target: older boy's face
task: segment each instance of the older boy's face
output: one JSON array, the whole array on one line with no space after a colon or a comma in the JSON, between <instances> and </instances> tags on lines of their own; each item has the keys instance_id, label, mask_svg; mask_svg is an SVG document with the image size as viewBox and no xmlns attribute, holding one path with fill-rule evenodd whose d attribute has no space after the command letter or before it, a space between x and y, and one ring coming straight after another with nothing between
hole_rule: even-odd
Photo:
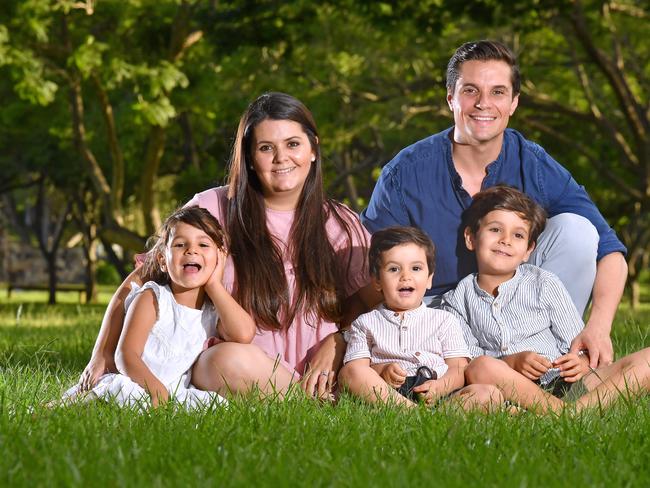
<instances>
[{"instance_id":1,"label":"older boy's face","mask_svg":"<svg viewBox=\"0 0 650 488\"><path fill-rule=\"evenodd\" d=\"M378 291L382 292L386 306L396 312L402 312L420 307L427 288L432 286L433 273L429 273L425 250L415 244L409 243L394 247L382 253L382 261L378 278L375 278L375 285Z\"/></svg>"},{"instance_id":2,"label":"older boy's face","mask_svg":"<svg viewBox=\"0 0 650 488\"><path fill-rule=\"evenodd\" d=\"M521 263L527 261L535 245L529 245L530 224L515 212L500 210L495 210L490 212L482 218L477 232L474 236L469 229L465 229L465 237L466 245L469 250L475 251L479 274L501 276L507 279L513 276L516 269Z\"/></svg>"}]
</instances>

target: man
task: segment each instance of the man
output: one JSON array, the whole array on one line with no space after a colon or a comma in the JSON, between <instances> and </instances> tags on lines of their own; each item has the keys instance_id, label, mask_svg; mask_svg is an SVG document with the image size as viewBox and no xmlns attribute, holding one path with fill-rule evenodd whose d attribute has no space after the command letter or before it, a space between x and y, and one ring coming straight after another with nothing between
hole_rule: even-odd
<instances>
[{"instance_id":1,"label":"man","mask_svg":"<svg viewBox=\"0 0 650 488\"><path fill-rule=\"evenodd\" d=\"M551 218L529 261L557 274L567 288L579 312L583 313L591 295L592 309L585 328L572 342L571 352L587 349L592 367L610 364L614 358L610 336L611 326L627 278L626 250L582 187L578 185L569 172L538 146L507 126L519 103L520 77L515 57L506 46L493 40L464 43L450 59L447 70L447 102L454 115L454 127L424 139L404 149L384 168L375 188L368 207L362 214L362 221L371 232L393 225L415 225L428 233L438 248L437 271L429 295L434 305L441 294L454 287L464 276L477 270L474 258L465 248L462 237L461 216L477 192L500 183L508 184L519 188L543 206Z\"/></svg>"}]
</instances>

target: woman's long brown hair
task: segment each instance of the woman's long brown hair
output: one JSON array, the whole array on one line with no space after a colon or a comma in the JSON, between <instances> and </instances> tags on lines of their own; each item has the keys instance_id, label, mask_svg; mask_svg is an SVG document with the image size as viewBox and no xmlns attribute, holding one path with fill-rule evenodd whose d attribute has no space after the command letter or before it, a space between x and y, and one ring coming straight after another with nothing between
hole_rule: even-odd
<instances>
[{"instance_id":1,"label":"woman's long brown hair","mask_svg":"<svg viewBox=\"0 0 650 488\"><path fill-rule=\"evenodd\" d=\"M336 323L340 321L348 268L352 259L354 237L367 249L366 238L353 223L358 217L346 207L324 196L319 139L313 116L299 100L287 94L273 92L262 95L252 103L241 118L230 161L227 222L230 250L234 263L236 280L234 294L239 303L251 314L260 327L270 329L286 329L298 313L303 313L315 327L320 319ZM315 156L298 202L289 236L288 251L294 270L296 283L295 292L291 296L285 274L282 251L267 229L265 205L260 181L253 170L253 149L254 129L261 121L268 120L289 120L299 123L309 140ZM347 259L338 258L326 232L326 222L333 217L347 235Z\"/></svg>"}]
</instances>

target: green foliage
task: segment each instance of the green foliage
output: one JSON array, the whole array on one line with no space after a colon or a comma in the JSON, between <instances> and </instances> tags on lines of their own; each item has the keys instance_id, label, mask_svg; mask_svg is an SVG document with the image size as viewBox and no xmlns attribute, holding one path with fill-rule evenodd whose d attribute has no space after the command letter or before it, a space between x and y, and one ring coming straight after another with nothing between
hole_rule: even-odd
<instances>
[{"instance_id":1,"label":"green foliage","mask_svg":"<svg viewBox=\"0 0 650 488\"><path fill-rule=\"evenodd\" d=\"M643 140L634 139L609 81L577 40L570 21L577 5L582 5L588 32L595 46L610 56L618 49L631 92L646 106L648 79L647 9L638 2L502 1L484 0L457 2L442 0L361 2L357 0L291 0L286 2L241 0L214 2L167 0L157 1L99 2L6 0L0 10L0 90L16 120L4 119L0 131L21 132L20 147L28 149L20 164L37 167L31 152L45 140L62 150L51 155L53 174L73 166L78 174L90 179L89 164L82 164L86 153L77 148L70 104L70 83L80 81L87 144L113 195L121 195L119 221L135 233L144 233L142 174L152 167L151 190L155 191L157 178L173 178L174 201L180 202L211 185L223 182L237 120L249 102L266 90L286 91L300 98L314 113L321 132L328 194L361 208L368 201L379 169L400 149L451 124L444 85L446 62L456 46L470 39L495 38L506 42L518 53L524 80L522 102L511 124L531 139L538 141L585 185L607 217L633 245L648 227L642 216L648 215L646 163L630 168L616 142L588 118L574 118L570 112L590 113L590 103L576 73L581 65L605 117L638 156L647 154ZM164 128L159 162L147 153L154 128ZM124 179L116 181L115 146L124 159ZM108 130L104 103L109 104L116 128L115 141ZM17 166L15 158L0 158L1 169ZM101 203L99 225L111 213ZM612 187L610 174L620 180L619 187ZM20 111L35 115L29 118L19 116ZM597 172L593 161L603 162Z\"/></svg>"}]
</instances>

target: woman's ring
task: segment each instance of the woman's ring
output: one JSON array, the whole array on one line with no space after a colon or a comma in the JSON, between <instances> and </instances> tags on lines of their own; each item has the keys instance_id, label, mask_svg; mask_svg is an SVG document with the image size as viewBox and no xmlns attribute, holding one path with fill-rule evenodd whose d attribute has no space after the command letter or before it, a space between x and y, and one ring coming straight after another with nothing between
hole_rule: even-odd
<instances>
[{"instance_id":1,"label":"woman's ring","mask_svg":"<svg viewBox=\"0 0 650 488\"><path fill-rule=\"evenodd\" d=\"M321 371L320 374L324 376L329 376L329 371Z\"/></svg>"}]
</instances>

